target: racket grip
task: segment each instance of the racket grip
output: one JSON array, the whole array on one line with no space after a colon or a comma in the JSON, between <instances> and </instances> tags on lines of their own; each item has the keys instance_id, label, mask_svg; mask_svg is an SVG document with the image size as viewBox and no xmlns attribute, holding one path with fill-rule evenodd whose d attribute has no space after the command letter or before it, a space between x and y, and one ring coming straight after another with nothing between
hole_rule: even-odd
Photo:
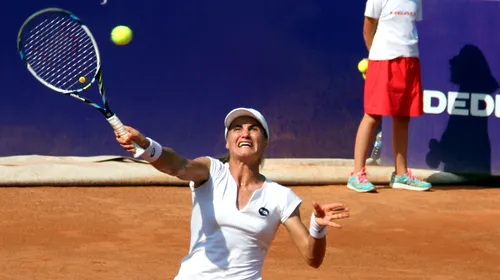
<instances>
[{"instance_id":1,"label":"racket grip","mask_svg":"<svg viewBox=\"0 0 500 280\"><path fill-rule=\"evenodd\" d=\"M115 130L119 132L120 137L124 137L124 136L128 135L128 132L121 121L120 120L116 115L111 116L113 117L107 118L107 119L110 124L113 128ZM134 157L137 158L144 153L144 149L138 145L134 142L131 143L134 145L135 150Z\"/></svg>"}]
</instances>

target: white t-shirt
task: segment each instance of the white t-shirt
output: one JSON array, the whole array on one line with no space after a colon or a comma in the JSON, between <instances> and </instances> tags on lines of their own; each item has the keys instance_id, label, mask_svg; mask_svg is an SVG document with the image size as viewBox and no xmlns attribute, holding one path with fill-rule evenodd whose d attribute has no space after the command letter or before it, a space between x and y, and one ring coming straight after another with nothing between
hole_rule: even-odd
<instances>
[{"instance_id":1,"label":"white t-shirt","mask_svg":"<svg viewBox=\"0 0 500 280\"><path fill-rule=\"evenodd\" d=\"M192 191L191 241L189 253L182 261L176 280L205 280L216 279L239 280L261 280L261 269L271 243L281 223L285 222L302 201L291 189L267 180L262 187L254 192L247 205L239 211L236 206L237 200L237 185L230 173L228 164L224 164L218 160L208 157L211 161L210 174L208 181Z\"/></svg>"},{"instance_id":2,"label":"white t-shirt","mask_svg":"<svg viewBox=\"0 0 500 280\"><path fill-rule=\"evenodd\" d=\"M422 20L422 7L421 0L367 0L366 4L365 15L367 17L378 19L378 24L369 55L369 59L374 60L388 60L400 57L419 57L418 39L418 35L415 22Z\"/></svg>"}]
</instances>

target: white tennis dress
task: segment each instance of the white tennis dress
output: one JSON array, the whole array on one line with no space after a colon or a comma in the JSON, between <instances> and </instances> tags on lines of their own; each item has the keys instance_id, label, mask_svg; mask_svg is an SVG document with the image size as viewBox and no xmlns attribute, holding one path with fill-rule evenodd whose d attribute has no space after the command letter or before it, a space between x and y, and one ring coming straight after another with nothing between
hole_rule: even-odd
<instances>
[{"instance_id":1,"label":"white tennis dress","mask_svg":"<svg viewBox=\"0 0 500 280\"><path fill-rule=\"evenodd\" d=\"M237 198L237 185L230 173L228 165L223 163L216 159L209 157L211 161L210 173L208 181L196 189L192 188L191 239L189 253L182 261L178 274L173 280L205 280L216 279L239 280L261 280L261 269L271 243L280 224L286 221L291 214L302 201L291 189L266 179L262 188L255 191L246 206L238 211L236 206Z\"/></svg>"}]
</instances>

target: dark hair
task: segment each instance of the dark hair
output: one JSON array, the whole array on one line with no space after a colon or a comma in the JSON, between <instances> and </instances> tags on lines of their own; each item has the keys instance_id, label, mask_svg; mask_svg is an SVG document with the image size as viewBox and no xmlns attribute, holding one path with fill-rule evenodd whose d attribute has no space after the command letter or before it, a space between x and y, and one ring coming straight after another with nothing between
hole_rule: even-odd
<instances>
[{"instance_id":1,"label":"dark hair","mask_svg":"<svg viewBox=\"0 0 500 280\"><path fill-rule=\"evenodd\" d=\"M216 158L223 163L225 163L229 162L230 157L229 154L228 155L221 157Z\"/></svg>"}]
</instances>

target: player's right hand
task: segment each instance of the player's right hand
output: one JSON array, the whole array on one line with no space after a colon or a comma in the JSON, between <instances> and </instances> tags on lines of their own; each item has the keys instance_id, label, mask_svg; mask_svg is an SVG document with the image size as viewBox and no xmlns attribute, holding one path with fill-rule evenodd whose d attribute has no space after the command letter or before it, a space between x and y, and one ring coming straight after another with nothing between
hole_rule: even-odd
<instances>
[{"instance_id":1,"label":"player's right hand","mask_svg":"<svg viewBox=\"0 0 500 280\"><path fill-rule=\"evenodd\" d=\"M125 128L128 132L128 134L124 136L120 136L117 130L113 131L115 132L116 139L119 144L123 148L128 152L134 154L135 152L135 148L132 142L134 142L141 147L145 149L150 145L149 140L141 133L137 130L133 128L128 126L124 126Z\"/></svg>"}]
</instances>

